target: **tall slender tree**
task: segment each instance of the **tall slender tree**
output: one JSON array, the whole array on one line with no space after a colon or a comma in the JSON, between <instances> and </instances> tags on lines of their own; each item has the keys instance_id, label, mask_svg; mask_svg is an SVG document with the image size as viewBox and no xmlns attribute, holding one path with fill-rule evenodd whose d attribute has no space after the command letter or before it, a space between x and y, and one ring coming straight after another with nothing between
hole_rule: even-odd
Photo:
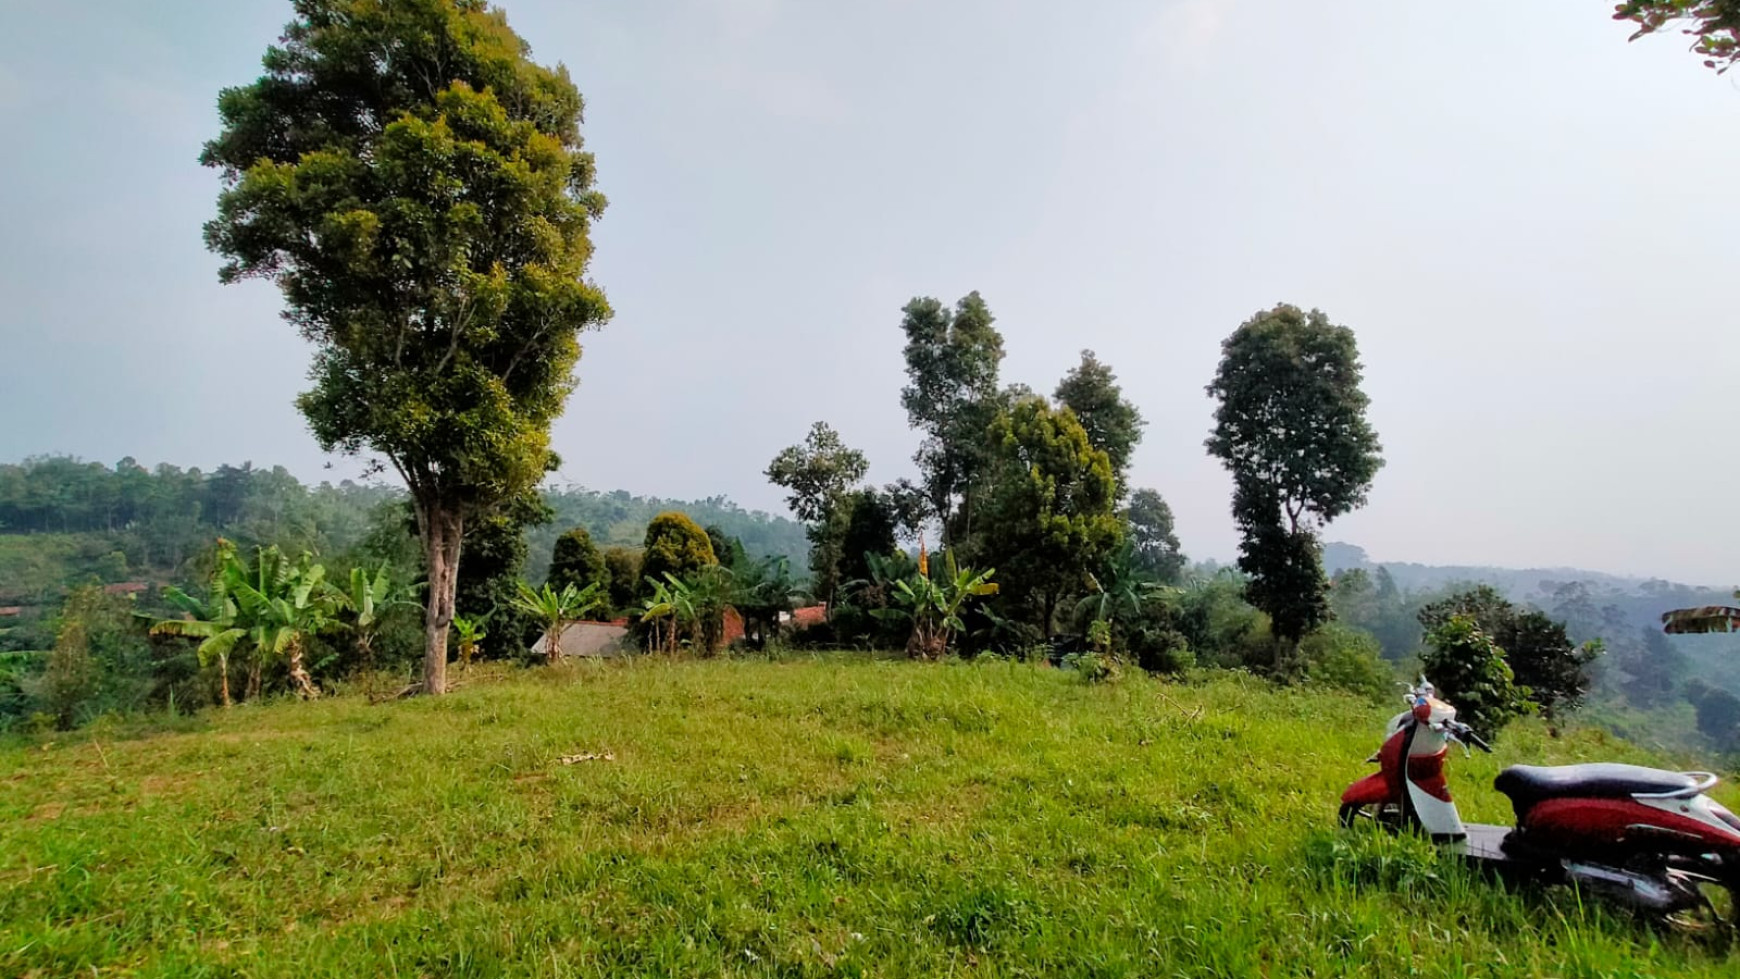
<instances>
[{"instance_id":1,"label":"tall slender tree","mask_svg":"<svg viewBox=\"0 0 1740 979\"><path fill-rule=\"evenodd\" d=\"M323 449L382 457L407 483L425 553L428 580L423 691L443 693L461 543L468 520L533 487L553 465L548 432L572 388L581 331L601 326L611 314L602 291L587 281L591 227L606 203L594 186L595 164L580 140L582 101L565 68L538 66L501 11L479 0L294 0L295 17L265 57L262 78L219 94L220 134L203 148L202 162L223 174L217 217L204 228L207 245L225 258L221 280L272 280L283 290L287 318L314 346L313 387L297 400Z\"/></svg>"},{"instance_id":2,"label":"tall slender tree","mask_svg":"<svg viewBox=\"0 0 1740 979\"><path fill-rule=\"evenodd\" d=\"M1322 569L1315 529L1361 505L1382 462L1378 438L1366 418L1368 399L1360 387L1362 372L1353 331L1331 323L1323 312L1281 305L1248 319L1223 344L1223 357L1208 393L1220 401L1207 449L1229 469L1234 481L1233 517L1241 533L1240 568L1251 576L1248 595L1252 603L1270 615L1276 637L1291 645L1330 615L1327 580Z\"/></svg>"},{"instance_id":3,"label":"tall slender tree","mask_svg":"<svg viewBox=\"0 0 1740 979\"><path fill-rule=\"evenodd\" d=\"M1004 355L1003 342L988 306L976 291L959 300L952 311L934 298L914 298L903 310L902 328L907 340L904 351L909 382L900 396L912 427L925 433L914 459L920 470L924 496L932 515L942 526L945 542L970 531L973 492L988 461L984 435L997 413L1000 401L999 368Z\"/></svg>"}]
</instances>

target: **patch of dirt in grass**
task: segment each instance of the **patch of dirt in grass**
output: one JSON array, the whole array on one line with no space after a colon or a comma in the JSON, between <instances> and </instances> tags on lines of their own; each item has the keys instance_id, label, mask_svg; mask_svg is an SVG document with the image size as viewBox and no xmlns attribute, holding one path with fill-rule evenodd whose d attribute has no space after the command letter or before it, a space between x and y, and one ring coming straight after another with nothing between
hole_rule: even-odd
<instances>
[{"instance_id":1,"label":"patch of dirt in grass","mask_svg":"<svg viewBox=\"0 0 1740 979\"><path fill-rule=\"evenodd\" d=\"M66 806L64 802L49 802L37 806L25 819L25 823L39 823L51 820L57 819L64 813Z\"/></svg>"}]
</instances>

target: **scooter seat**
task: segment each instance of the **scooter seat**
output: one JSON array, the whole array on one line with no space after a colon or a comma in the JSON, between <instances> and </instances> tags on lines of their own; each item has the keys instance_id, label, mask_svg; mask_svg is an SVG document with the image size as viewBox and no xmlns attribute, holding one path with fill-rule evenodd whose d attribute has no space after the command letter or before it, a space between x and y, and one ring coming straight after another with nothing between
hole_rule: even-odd
<instances>
[{"instance_id":1,"label":"scooter seat","mask_svg":"<svg viewBox=\"0 0 1740 979\"><path fill-rule=\"evenodd\" d=\"M1591 763L1565 766L1544 767L1519 765L1506 768L1495 778L1494 789L1510 797L1519 818L1537 803L1547 799L1570 797L1623 798L1636 794L1666 793L1693 788L1698 783L1681 773L1627 764L1607 763Z\"/></svg>"}]
</instances>

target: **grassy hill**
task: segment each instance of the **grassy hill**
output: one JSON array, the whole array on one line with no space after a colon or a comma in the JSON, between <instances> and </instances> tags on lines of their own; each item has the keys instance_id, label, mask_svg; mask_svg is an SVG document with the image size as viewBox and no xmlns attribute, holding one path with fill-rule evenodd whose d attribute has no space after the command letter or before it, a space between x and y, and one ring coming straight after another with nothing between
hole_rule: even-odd
<instances>
[{"instance_id":1,"label":"grassy hill","mask_svg":"<svg viewBox=\"0 0 1740 979\"><path fill-rule=\"evenodd\" d=\"M1337 793L1366 766L1390 707L1230 678L1190 686L1138 678L1092 687L1063 672L1014 663L935 665L832 658L800 661L579 664L560 671L477 675L452 697L370 706L359 696L212 713L146 734L102 727L0 749L0 975L272 976L979 975L1733 976L1740 961L1582 905L1566 890L1513 895L1437 860L1423 843L1332 830ZM1506 762L1647 757L1592 730L1554 741L1526 723L1508 731L1497 756L1453 763L1466 817L1500 821L1509 807L1487 787Z\"/></svg>"}]
</instances>

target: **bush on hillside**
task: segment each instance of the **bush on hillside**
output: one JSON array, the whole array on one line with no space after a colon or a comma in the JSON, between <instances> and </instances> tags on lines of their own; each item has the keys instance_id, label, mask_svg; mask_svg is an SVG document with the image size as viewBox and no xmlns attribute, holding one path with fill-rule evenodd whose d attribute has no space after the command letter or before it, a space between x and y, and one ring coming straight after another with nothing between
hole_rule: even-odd
<instances>
[{"instance_id":1,"label":"bush on hillside","mask_svg":"<svg viewBox=\"0 0 1740 979\"><path fill-rule=\"evenodd\" d=\"M1299 654L1308 682L1343 690L1378 700L1390 697L1396 693L1395 683L1397 678L1391 667L1383 660L1381 646L1377 639L1366 632L1331 622L1301 640Z\"/></svg>"},{"instance_id":2,"label":"bush on hillside","mask_svg":"<svg viewBox=\"0 0 1740 979\"><path fill-rule=\"evenodd\" d=\"M1466 615L1456 614L1434 629L1427 635L1427 648L1421 659L1422 670L1442 698L1457 708L1459 720L1470 725L1485 740L1492 741L1504 725L1528 709L1525 691L1517 686L1502 649Z\"/></svg>"}]
</instances>

